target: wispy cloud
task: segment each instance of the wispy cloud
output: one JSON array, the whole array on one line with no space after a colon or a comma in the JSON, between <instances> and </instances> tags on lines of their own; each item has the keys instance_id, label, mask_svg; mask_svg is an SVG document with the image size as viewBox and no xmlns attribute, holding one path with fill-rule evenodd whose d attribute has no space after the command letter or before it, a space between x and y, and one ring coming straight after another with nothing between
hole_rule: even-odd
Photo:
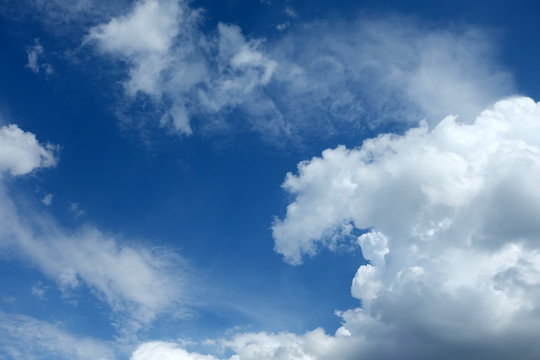
<instances>
[{"instance_id":1,"label":"wispy cloud","mask_svg":"<svg viewBox=\"0 0 540 360\"><path fill-rule=\"evenodd\" d=\"M180 313L186 299L185 286L187 282L185 261L173 250L138 242L120 239L116 236L104 233L92 225L87 225L81 228L68 230L58 225L54 219L31 209L22 209L13 200L8 189L8 185L0 182L1 245L3 249L27 261L57 283L61 290L73 291L82 285L88 286L98 298L108 304L121 329L128 335L134 333L143 325L152 321L159 315L167 312ZM0 173L20 176L57 164L53 145L41 145L32 133L22 131L15 125L0 127ZM39 289L33 292L39 295Z\"/></svg>"},{"instance_id":2,"label":"wispy cloud","mask_svg":"<svg viewBox=\"0 0 540 360\"><path fill-rule=\"evenodd\" d=\"M470 120L492 102L513 92L511 76L498 66L488 35L479 29L460 27L435 28L402 17L380 18L359 17L356 21L309 22L272 41L246 38L241 29L233 25L219 24L216 33L204 33L200 26L201 14L184 3L171 0L146 0L135 3L130 12L91 29L84 40L84 44L95 44L100 53L125 61L128 65L124 86L126 95L137 102L144 96L156 105L153 116L161 126L169 127L182 134L191 134L194 126L201 130L211 128L223 129L231 114L268 139L286 141L310 135L326 136L344 131L352 132L389 123L413 124L424 117L432 124L451 112ZM129 36L139 32L145 36Z\"/></svg>"},{"instance_id":3,"label":"wispy cloud","mask_svg":"<svg viewBox=\"0 0 540 360\"><path fill-rule=\"evenodd\" d=\"M27 63L26 67L27 67L35 73L43 72L48 75L53 74L53 68L51 64L42 62L41 57L43 56L44 50L43 46L40 43L39 39L35 39L34 45L27 47Z\"/></svg>"},{"instance_id":4,"label":"wispy cloud","mask_svg":"<svg viewBox=\"0 0 540 360\"><path fill-rule=\"evenodd\" d=\"M71 334L57 325L42 321L23 315L16 315L0 312L0 345L1 359L11 359L30 360L53 357L57 359L98 360L112 360L115 358L114 353L110 345L102 341L86 337L79 337Z\"/></svg>"}]
</instances>

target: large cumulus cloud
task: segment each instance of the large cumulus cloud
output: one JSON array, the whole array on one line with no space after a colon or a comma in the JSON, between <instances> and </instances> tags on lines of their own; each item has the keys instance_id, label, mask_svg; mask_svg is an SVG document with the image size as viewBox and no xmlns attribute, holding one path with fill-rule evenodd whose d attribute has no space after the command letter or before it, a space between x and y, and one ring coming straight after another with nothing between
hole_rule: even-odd
<instances>
[{"instance_id":1,"label":"large cumulus cloud","mask_svg":"<svg viewBox=\"0 0 540 360\"><path fill-rule=\"evenodd\" d=\"M386 134L367 140L358 148L348 149L342 146L324 151L322 156L300 163L296 174L288 174L283 187L296 198L288 207L285 217L274 224L275 249L290 263L300 264L306 255L315 255L320 247L336 245L345 223L364 233L356 240L367 263L360 266L352 281L351 294L360 300L359 307L338 313L343 323L333 336L318 328L303 335L289 334L243 333L217 341L221 347L232 353L230 360L433 359L537 359L540 353L537 337L540 331L540 104L524 97L502 100L483 112L473 122L463 122L453 116L447 117L431 129L425 122L401 135Z\"/></svg>"},{"instance_id":2,"label":"large cumulus cloud","mask_svg":"<svg viewBox=\"0 0 540 360\"><path fill-rule=\"evenodd\" d=\"M289 174L283 186L297 198L288 206L286 217L273 226L276 248L289 262L299 264L304 254L314 255L319 247L327 244L328 232L348 221L365 233L357 240L368 263L358 269L352 284L352 294L362 301L362 309L345 315L351 331L361 336L370 335L369 320L386 327L391 337L384 336L397 346L404 346L413 354L425 355L433 351L462 352L470 358L494 355L492 348L507 354L523 350L531 359L539 350L533 338L540 329L539 304L540 260L540 106L528 98L513 98L498 102L469 124L449 115L431 130L425 122L401 136L385 134L366 141L357 149L336 148L323 151L323 157L300 163L297 175Z\"/></svg>"}]
</instances>

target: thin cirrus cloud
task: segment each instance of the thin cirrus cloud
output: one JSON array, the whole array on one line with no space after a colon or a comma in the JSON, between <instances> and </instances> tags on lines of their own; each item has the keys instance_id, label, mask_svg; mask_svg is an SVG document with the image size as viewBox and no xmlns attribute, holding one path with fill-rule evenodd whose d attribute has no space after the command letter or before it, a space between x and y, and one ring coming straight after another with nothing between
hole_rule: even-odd
<instances>
[{"instance_id":1,"label":"thin cirrus cloud","mask_svg":"<svg viewBox=\"0 0 540 360\"><path fill-rule=\"evenodd\" d=\"M82 44L93 45L100 55L124 61L128 65L123 83L126 97L135 103L143 97L155 104L153 116L160 125L185 135L192 134L194 125L202 129L226 129L230 127L228 114L234 113L248 127L270 140L299 139L306 135L338 133L345 128L355 131L388 123L404 123L410 125L424 117L433 124L451 112L471 120L484 108L498 99L513 93L512 77L495 62L495 52L486 33L471 27L451 27L440 29L420 24L410 19L396 17L388 19L359 16L357 20L332 22L314 21L295 28L274 40L247 38L236 25L219 24L216 32L204 33L201 29L203 15L185 2L172 0L143 0L135 3L129 11L89 30Z\"/></svg>"},{"instance_id":2,"label":"thin cirrus cloud","mask_svg":"<svg viewBox=\"0 0 540 360\"><path fill-rule=\"evenodd\" d=\"M540 353L536 335L540 330L539 306L540 260L540 192L537 185L540 181L540 104L524 97L502 100L482 112L474 122L464 123L449 115L431 130L425 122L402 135L384 134L365 141L359 148L347 149L342 146L324 151L322 156L300 163L297 174L288 174L283 187L296 198L288 207L286 215L273 226L276 249L291 264L300 264L304 256L316 254L318 248L330 245L324 236L346 222L365 232L357 240L367 264L360 266L352 282L351 294L361 301L361 307L338 313L343 323L333 336L318 328L301 336L289 333L241 333L214 342L222 349L233 353L229 360L342 359L509 359L537 359ZM176 343L144 343L132 354L132 360L154 360L155 354L172 359L199 359L198 354L185 352Z\"/></svg>"},{"instance_id":3,"label":"thin cirrus cloud","mask_svg":"<svg viewBox=\"0 0 540 360\"><path fill-rule=\"evenodd\" d=\"M56 146L39 144L34 134L22 130L16 125L8 125L0 128L0 172L2 176L0 184L0 196L1 200L0 213L0 247L4 253L16 255L41 271L58 285L61 291L73 291L82 286L87 286L99 299L108 304L122 331L127 335L131 334L160 315L166 312L179 313L183 307L186 296L184 287L187 283L185 261L172 250L121 239L103 232L91 225L72 230L62 228L52 217L22 208L13 201L9 187L9 182L39 169L53 166L57 163Z\"/></svg>"}]
</instances>

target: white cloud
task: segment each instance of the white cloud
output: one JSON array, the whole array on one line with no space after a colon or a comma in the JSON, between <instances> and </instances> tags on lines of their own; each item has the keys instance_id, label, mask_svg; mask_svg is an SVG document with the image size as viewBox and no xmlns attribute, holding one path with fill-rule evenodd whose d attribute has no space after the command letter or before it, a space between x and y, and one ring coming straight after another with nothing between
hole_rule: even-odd
<instances>
[{"instance_id":1,"label":"white cloud","mask_svg":"<svg viewBox=\"0 0 540 360\"><path fill-rule=\"evenodd\" d=\"M7 3L7 2L0 3L0 14L12 21L33 21L38 22L47 33L64 37L67 36L77 36L83 33L93 24L97 24L104 21L112 16L121 12L132 1L128 0L29 0L25 1Z\"/></svg>"},{"instance_id":2,"label":"white cloud","mask_svg":"<svg viewBox=\"0 0 540 360\"><path fill-rule=\"evenodd\" d=\"M359 342L342 331L335 336L328 336L321 327L302 335L297 335L289 333L239 333L228 339L221 339L214 342L219 348L218 352L232 352L232 356L225 358L230 360L329 360L337 359L352 360L350 355L354 354L354 348ZM203 355L183 350L178 343L150 342L141 345L133 354L131 360L147 360L160 359L183 360L210 360L225 359L224 357L217 358L211 355Z\"/></svg>"},{"instance_id":3,"label":"white cloud","mask_svg":"<svg viewBox=\"0 0 540 360\"><path fill-rule=\"evenodd\" d=\"M202 355L195 353L191 353L181 348L178 344L165 342L148 342L141 345L135 350L130 359L133 360L217 360L212 356Z\"/></svg>"},{"instance_id":4,"label":"white cloud","mask_svg":"<svg viewBox=\"0 0 540 360\"><path fill-rule=\"evenodd\" d=\"M540 181L540 105L528 98L512 98L498 102L484 112L472 123L463 123L450 116L431 129L424 123L400 136L387 134L365 141L360 148L349 150L342 146L324 151L322 157L299 163L298 175L288 174L283 187L297 198L288 206L286 217L273 225L276 248L290 263L300 264L303 255L313 255L319 246L325 246L325 232L348 220L358 229L370 230L358 239L364 256L371 264L360 266L352 284L352 294L362 301L362 308L343 313L344 327L354 337L383 340L390 345L388 355L367 352L360 348L356 354L364 354L365 358L395 358L397 349L407 358L454 358L534 358L540 350L533 335L540 329L540 292L536 289L540 283L540 192L537 185Z\"/></svg>"},{"instance_id":5,"label":"white cloud","mask_svg":"<svg viewBox=\"0 0 540 360\"><path fill-rule=\"evenodd\" d=\"M104 53L109 53L128 60L131 64L130 73L130 79L125 85L127 91L130 95L134 95L139 91L155 96L160 94L159 81L162 72L171 60L169 51L173 40L179 33L182 11L178 1L171 0L167 1L145 0L135 4L131 12L125 15L113 18L107 23L92 28L84 41L97 43L99 50Z\"/></svg>"},{"instance_id":6,"label":"white cloud","mask_svg":"<svg viewBox=\"0 0 540 360\"><path fill-rule=\"evenodd\" d=\"M43 47L40 43L39 39L36 39L33 46L29 46L26 50L27 54L27 63L26 67L30 68L34 73L38 73L43 70L47 74L49 75L53 73L52 65L48 63L40 63L40 57L43 55L44 51Z\"/></svg>"},{"instance_id":7,"label":"white cloud","mask_svg":"<svg viewBox=\"0 0 540 360\"><path fill-rule=\"evenodd\" d=\"M288 208L286 218L273 226L277 249L291 262L298 263L304 254L313 255L318 247L331 245L324 238L340 224L351 223L359 229L371 229L357 239L369 264L360 266L352 282L351 293L362 302L362 307L338 313L343 323L333 336L319 328L301 335L289 333L239 333L228 338L206 342L217 344L217 354L231 353L221 359L246 360L467 359L537 359L540 353L537 338L540 328L540 189L540 105L528 98L511 98L499 102L485 111L472 123L463 123L450 116L431 129L424 123L400 136L385 134L365 141L361 147L351 150L341 147L324 151L322 157L300 163L297 175L288 174L284 187L297 198ZM197 359L202 355L181 350L179 343L143 343L131 360L155 359Z\"/></svg>"},{"instance_id":8,"label":"white cloud","mask_svg":"<svg viewBox=\"0 0 540 360\"><path fill-rule=\"evenodd\" d=\"M31 289L31 294L35 297L41 300L43 300L45 299L45 295L47 290L43 283L39 282L38 283L32 286Z\"/></svg>"},{"instance_id":9,"label":"white cloud","mask_svg":"<svg viewBox=\"0 0 540 360\"><path fill-rule=\"evenodd\" d=\"M500 97L510 95L513 90L511 76L497 66L489 35L472 27L434 28L398 17L384 19L360 18L354 21L329 22L319 21L307 23L273 40L246 38L238 26L219 24L216 33L206 33L201 30L199 12L190 8L188 3L171 0L147 0L136 2L130 12L91 29L84 42L95 44L102 54L109 54L128 63L128 71L124 84L128 96L136 101L135 95L146 94L157 106L156 116L160 124L182 134L192 134L195 119L198 129L228 129L228 115L234 111L236 118L270 140L298 139L304 135L330 136L340 131L359 132L364 128L387 122L410 123L424 117L433 124L450 112L471 120L484 108ZM130 36L142 32L142 36Z\"/></svg>"},{"instance_id":10,"label":"white cloud","mask_svg":"<svg viewBox=\"0 0 540 360\"><path fill-rule=\"evenodd\" d=\"M51 193L44 195L44 196L41 201L45 206L51 206L53 202L53 198L54 198L53 194L49 194Z\"/></svg>"},{"instance_id":11,"label":"white cloud","mask_svg":"<svg viewBox=\"0 0 540 360\"><path fill-rule=\"evenodd\" d=\"M285 14L290 17L294 17L293 18L298 16L295 10L291 6L287 6L284 11Z\"/></svg>"},{"instance_id":12,"label":"white cloud","mask_svg":"<svg viewBox=\"0 0 540 360\"><path fill-rule=\"evenodd\" d=\"M512 83L510 75L498 67L488 34L479 29L452 27L433 28L420 23L398 17L376 18L362 17L350 22L311 22L290 32L271 47L271 55L280 65L275 77L278 97L274 98L280 105L280 110L289 121L293 122L296 133L324 129L328 132L337 131L349 132L383 123L394 122L414 123L424 117L431 123L437 123L443 116L452 113L470 121L483 109L501 97L512 94Z\"/></svg>"},{"instance_id":13,"label":"white cloud","mask_svg":"<svg viewBox=\"0 0 540 360\"><path fill-rule=\"evenodd\" d=\"M62 227L51 217L14 203L10 191L5 183L0 182L0 248L5 252L19 256L27 261L57 283L63 291L71 291L82 285L87 286L100 299L108 304L119 319L123 331L135 331L142 325L154 320L157 316L166 312L180 312L185 298L184 290L186 269L183 259L171 249L161 248L133 241L128 241L103 232L91 225L69 230ZM38 168L52 166L56 163L52 147L40 144L33 134L21 130L15 124L0 128L0 171L20 175L27 174ZM80 209L75 206L74 211L80 213Z\"/></svg>"},{"instance_id":14,"label":"white cloud","mask_svg":"<svg viewBox=\"0 0 540 360\"><path fill-rule=\"evenodd\" d=\"M30 360L46 358L86 360L110 360L114 359L114 354L110 346L101 341L90 338L73 336L63 329L55 325L26 316L20 315L16 315L0 312L0 345L1 359L11 359Z\"/></svg>"},{"instance_id":15,"label":"white cloud","mask_svg":"<svg viewBox=\"0 0 540 360\"><path fill-rule=\"evenodd\" d=\"M40 68L38 64L38 60L39 56L43 53L43 47L42 47L37 40L35 45L27 49L27 54L28 58L27 67L31 69L34 73L38 73Z\"/></svg>"},{"instance_id":16,"label":"white cloud","mask_svg":"<svg viewBox=\"0 0 540 360\"><path fill-rule=\"evenodd\" d=\"M216 35L208 36L199 30L199 12L189 8L186 3L173 0L148 0L137 2L128 14L114 18L110 22L92 28L83 42L90 44L95 44L101 53L112 55L129 63L129 73L124 85L127 95L133 99L142 94L149 96L161 110L158 115L160 126L169 128L181 134L190 135L192 131L192 118L197 115L214 116L248 102L263 106L266 100L258 101L254 99L261 87L269 83L277 66L276 62L268 58L259 48L260 41L247 41L237 26L223 24L219 24ZM145 36L132 36L139 33ZM280 126L275 121L273 126Z\"/></svg>"},{"instance_id":17,"label":"white cloud","mask_svg":"<svg viewBox=\"0 0 540 360\"><path fill-rule=\"evenodd\" d=\"M0 127L0 173L7 172L13 175L21 175L26 174L39 167L50 167L56 164L55 152L56 147L48 144L44 145L39 144L34 134L22 131L17 125L12 124Z\"/></svg>"},{"instance_id":18,"label":"white cloud","mask_svg":"<svg viewBox=\"0 0 540 360\"><path fill-rule=\"evenodd\" d=\"M70 204L69 202L68 210L75 215L76 218L85 214L85 212L80 206L78 203L71 202Z\"/></svg>"}]
</instances>

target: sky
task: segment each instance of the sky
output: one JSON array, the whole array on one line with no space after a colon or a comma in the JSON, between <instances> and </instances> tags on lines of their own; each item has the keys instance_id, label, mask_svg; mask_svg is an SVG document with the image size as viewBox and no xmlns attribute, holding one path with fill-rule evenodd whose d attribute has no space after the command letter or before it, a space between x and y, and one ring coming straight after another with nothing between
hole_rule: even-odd
<instances>
[{"instance_id":1,"label":"sky","mask_svg":"<svg viewBox=\"0 0 540 360\"><path fill-rule=\"evenodd\" d=\"M472 1L132 0L0 0L0 234L0 359L197 360L539 359L540 355L540 108L540 73L536 71L540 50L536 45L538 4L533 1Z\"/></svg>"}]
</instances>

